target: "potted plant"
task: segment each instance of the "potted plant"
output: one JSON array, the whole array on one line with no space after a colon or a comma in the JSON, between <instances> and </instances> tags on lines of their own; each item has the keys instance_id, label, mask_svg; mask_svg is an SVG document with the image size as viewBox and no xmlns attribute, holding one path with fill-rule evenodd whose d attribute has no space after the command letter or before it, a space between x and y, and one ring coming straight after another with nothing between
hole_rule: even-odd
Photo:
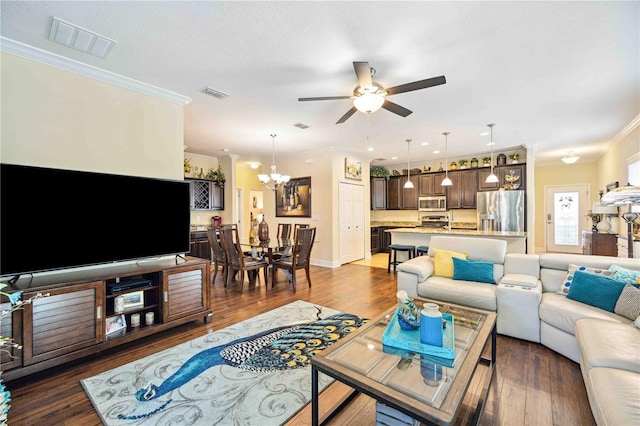
<instances>
[{"instance_id":1,"label":"potted plant","mask_svg":"<svg viewBox=\"0 0 640 426\"><path fill-rule=\"evenodd\" d=\"M188 159L186 158L183 160L184 164L184 172L185 176L187 176L191 173L192 169L192 165L190 163L191 159L190 158Z\"/></svg>"},{"instance_id":2,"label":"potted plant","mask_svg":"<svg viewBox=\"0 0 640 426\"><path fill-rule=\"evenodd\" d=\"M216 170L212 169L209 169L208 174L207 172L206 178L212 180L218 184L221 188L223 188L226 181L226 179L220 165L219 164Z\"/></svg>"},{"instance_id":3,"label":"potted plant","mask_svg":"<svg viewBox=\"0 0 640 426\"><path fill-rule=\"evenodd\" d=\"M386 179L388 181L390 177L390 173L388 169L382 166L371 166L370 169L370 176L373 177L382 177Z\"/></svg>"},{"instance_id":4,"label":"potted plant","mask_svg":"<svg viewBox=\"0 0 640 426\"><path fill-rule=\"evenodd\" d=\"M482 158L483 166L486 167L487 167L491 165L491 157L484 157Z\"/></svg>"},{"instance_id":5,"label":"potted plant","mask_svg":"<svg viewBox=\"0 0 640 426\"><path fill-rule=\"evenodd\" d=\"M465 169L467 165L467 162L469 161L462 159L464 160L459 160L459 164L461 169Z\"/></svg>"},{"instance_id":6,"label":"potted plant","mask_svg":"<svg viewBox=\"0 0 640 426\"><path fill-rule=\"evenodd\" d=\"M509 154L509 157L512 163L513 164L517 164L520 157L520 154L516 152L516 153Z\"/></svg>"}]
</instances>

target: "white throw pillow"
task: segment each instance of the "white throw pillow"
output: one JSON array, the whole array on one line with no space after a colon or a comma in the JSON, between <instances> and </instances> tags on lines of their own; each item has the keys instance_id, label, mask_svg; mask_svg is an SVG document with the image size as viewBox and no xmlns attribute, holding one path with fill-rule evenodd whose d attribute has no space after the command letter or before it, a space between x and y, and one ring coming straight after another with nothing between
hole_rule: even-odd
<instances>
[{"instance_id":1,"label":"white throw pillow","mask_svg":"<svg viewBox=\"0 0 640 426\"><path fill-rule=\"evenodd\" d=\"M568 294L575 271L579 271L591 274L603 276L608 278L612 278L616 275L616 271L612 271L605 269L588 267L571 264L569 264L567 274L561 286L557 292L559 294L564 295Z\"/></svg>"}]
</instances>

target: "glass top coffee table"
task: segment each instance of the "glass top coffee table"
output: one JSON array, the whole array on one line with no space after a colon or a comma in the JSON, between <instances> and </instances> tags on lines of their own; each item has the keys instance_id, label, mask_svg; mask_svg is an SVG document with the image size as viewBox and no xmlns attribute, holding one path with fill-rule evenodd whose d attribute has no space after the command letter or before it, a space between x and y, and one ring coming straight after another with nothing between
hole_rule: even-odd
<instances>
[{"instance_id":1,"label":"glass top coffee table","mask_svg":"<svg viewBox=\"0 0 640 426\"><path fill-rule=\"evenodd\" d=\"M440 304L440 312L453 314L454 320L455 350L454 360L439 358L389 346L383 344L383 335L399 304L395 305L384 313L312 358L312 424L318 425L318 374L322 373L332 377L354 389L375 399L380 403L426 424L450 425L454 423L478 365L485 364L490 370L484 375L484 381L472 422L479 422L495 368L496 352L496 313L469 308L432 300L428 300ZM489 340L491 344L491 358L483 358L483 349ZM416 305L421 306L427 299L416 298Z\"/></svg>"}]
</instances>

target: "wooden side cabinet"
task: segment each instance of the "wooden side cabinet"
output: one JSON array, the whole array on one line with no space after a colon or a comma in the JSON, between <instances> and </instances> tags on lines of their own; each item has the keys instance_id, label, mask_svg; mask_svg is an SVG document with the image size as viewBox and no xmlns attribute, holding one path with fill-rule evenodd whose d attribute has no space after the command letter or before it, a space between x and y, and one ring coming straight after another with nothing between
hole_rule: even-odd
<instances>
[{"instance_id":1,"label":"wooden side cabinet","mask_svg":"<svg viewBox=\"0 0 640 426\"><path fill-rule=\"evenodd\" d=\"M375 226L377 227L371 227L370 232L370 237L371 243L370 241L371 254L375 254L379 252L380 246L380 229L382 228Z\"/></svg>"},{"instance_id":2,"label":"wooden side cabinet","mask_svg":"<svg viewBox=\"0 0 640 426\"><path fill-rule=\"evenodd\" d=\"M618 256L617 235L615 234L594 233L589 231L583 231L582 235L583 241L583 254L585 255Z\"/></svg>"},{"instance_id":3,"label":"wooden side cabinet","mask_svg":"<svg viewBox=\"0 0 640 426\"><path fill-rule=\"evenodd\" d=\"M35 300L0 324L3 336L13 337L15 342L23 344L23 351L14 351L13 358L2 356L3 379L8 381L31 374L152 335L191 321L202 320L209 323L212 319L210 299L210 260L189 257L185 260L179 259L164 259L153 262L77 270L42 276L20 278L15 285L16 289L26 288L22 296L24 300L41 293L50 295ZM120 315L125 315L127 327L108 334L106 330L107 318L114 318ZM120 295L131 298L129 305L125 304L123 313L115 312L114 299ZM130 317L135 314L140 315L140 325L133 328ZM123 282L124 288L111 294L110 285ZM148 325L145 321L145 313L154 312L154 321ZM138 287L126 287L126 280L145 283ZM8 301L0 300L4 310Z\"/></svg>"},{"instance_id":4,"label":"wooden side cabinet","mask_svg":"<svg viewBox=\"0 0 640 426\"><path fill-rule=\"evenodd\" d=\"M191 200L190 201L190 206L191 210L224 210L224 189L216 182L207 180L189 179Z\"/></svg>"},{"instance_id":5,"label":"wooden side cabinet","mask_svg":"<svg viewBox=\"0 0 640 426\"><path fill-rule=\"evenodd\" d=\"M208 238L208 231L197 231L191 233L190 250L189 255L195 257L206 259L211 259L211 249Z\"/></svg>"}]
</instances>

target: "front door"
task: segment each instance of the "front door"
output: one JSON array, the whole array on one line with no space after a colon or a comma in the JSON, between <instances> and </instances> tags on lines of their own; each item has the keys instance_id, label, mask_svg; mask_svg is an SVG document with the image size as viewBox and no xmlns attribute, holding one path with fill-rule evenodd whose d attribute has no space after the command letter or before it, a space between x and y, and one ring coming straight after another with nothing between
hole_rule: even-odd
<instances>
[{"instance_id":1,"label":"front door","mask_svg":"<svg viewBox=\"0 0 640 426\"><path fill-rule=\"evenodd\" d=\"M582 231L590 229L589 219L587 215L588 207L589 185L584 184L576 185L545 186L545 240L546 252L554 252L582 254Z\"/></svg>"}]
</instances>

